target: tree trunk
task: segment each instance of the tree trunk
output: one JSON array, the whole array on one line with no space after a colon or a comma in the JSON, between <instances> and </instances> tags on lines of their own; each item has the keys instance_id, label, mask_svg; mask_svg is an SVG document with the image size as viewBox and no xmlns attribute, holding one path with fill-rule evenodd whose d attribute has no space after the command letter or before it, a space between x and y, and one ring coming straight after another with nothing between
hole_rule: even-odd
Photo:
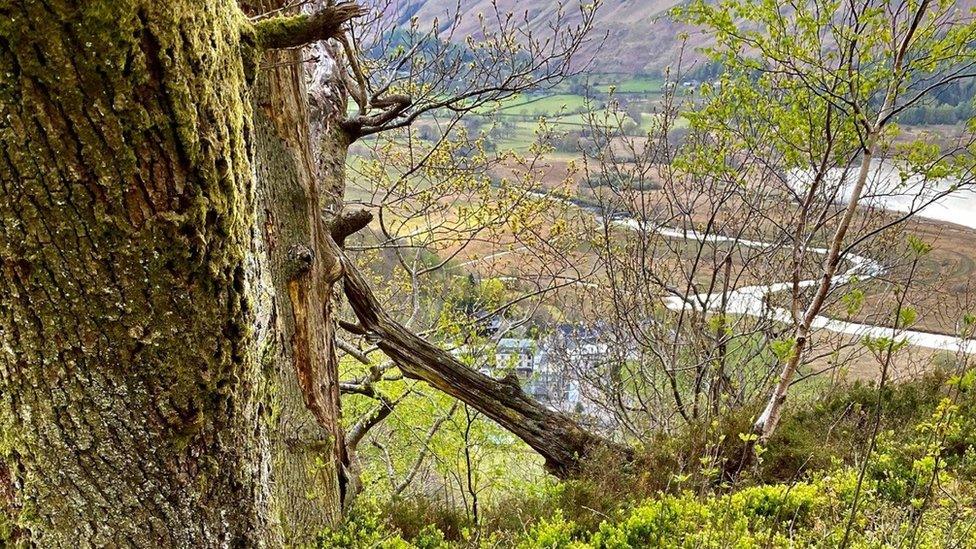
<instances>
[{"instance_id":1,"label":"tree trunk","mask_svg":"<svg viewBox=\"0 0 976 549\"><path fill-rule=\"evenodd\" d=\"M265 245L273 295L272 317L276 332L265 353L264 364L271 397L274 456L272 474L275 496L275 518L280 521L287 543L306 543L341 517L341 500L345 482L342 467L346 460L340 417L337 362L334 350L334 324L331 313L332 286L338 276L338 263L323 240L330 237L322 213L332 196L320 190L311 148L309 111L301 49L267 53L258 70L254 91L255 159L258 196L258 223ZM264 0L251 7L258 13L280 8L283 0Z\"/></svg>"},{"instance_id":2,"label":"tree trunk","mask_svg":"<svg viewBox=\"0 0 976 549\"><path fill-rule=\"evenodd\" d=\"M761 442L767 442L777 427L785 408L788 391L808 345L813 322L822 309L828 293L832 287L837 269L842 259L841 255L844 241L867 184L873 158L884 131L894 113L895 104L905 77L903 70L911 46L930 4L930 0L922 0L917 5L910 25L893 52L891 74L884 100L874 121L862 120L858 121L868 130L863 140L863 147L859 171L843 214L832 236L820 282L817 291L805 312L802 321L795 330L795 339L791 352L783 367L778 380L764 410L753 424L753 430Z\"/></svg>"},{"instance_id":3,"label":"tree trunk","mask_svg":"<svg viewBox=\"0 0 976 549\"><path fill-rule=\"evenodd\" d=\"M17 515L10 541L41 546L257 546L266 543L268 448L253 325L251 238L253 214L246 71L254 40L238 7L230 0L159 2L152 0L51 1L7 4L0 8L0 263L0 507Z\"/></svg>"}]
</instances>

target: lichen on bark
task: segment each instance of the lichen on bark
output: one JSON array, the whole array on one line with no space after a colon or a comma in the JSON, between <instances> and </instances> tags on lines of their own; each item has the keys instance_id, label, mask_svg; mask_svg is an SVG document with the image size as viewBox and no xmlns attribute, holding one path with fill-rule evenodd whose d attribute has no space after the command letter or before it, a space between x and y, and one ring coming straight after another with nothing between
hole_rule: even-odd
<instances>
[{"instance_id":1,"label":"lichen on bark","mask_svg":"<svg viewBox=\"0 0 976 549\"><path fill-rule=\"evenodd\" d=\"M3 464L13 491L2 504L15 509L20 541L42 546L112 545L169 546L261 545L266 534L267 433L260 426L255 388L259 379L250 293L254 188L249 157L250 117L244 66L249 43L240 39L247 20L231 0L187 0L163 3L147 0L50 1L5 6L0 22L0 240L0 426Z\"/></svg>"}]
</instances>

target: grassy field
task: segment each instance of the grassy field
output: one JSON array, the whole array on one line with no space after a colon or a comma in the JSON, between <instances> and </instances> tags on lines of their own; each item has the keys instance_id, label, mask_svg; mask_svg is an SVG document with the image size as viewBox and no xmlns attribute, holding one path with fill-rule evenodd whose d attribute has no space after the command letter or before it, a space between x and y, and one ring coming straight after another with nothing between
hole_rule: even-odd
<instances>
[{"instance_id":1,"label":"grassy field","mask_svg":"<svg viewBox=\"0 0 976 549\"><path fill-rule=\"evenodd\" d=\"M599 91L607 92L612 85L616 94L660 94L664 83L662 79L656 77L625 75L621 75L609 73L603 74L594 74L589 76L589 85Z\"/></svg>"},{"instance_id":2,"label":"grassy field","mask_svg":"<svg viewBox=\"0 0 976 549\"><path fill-rule=\"evenodd\" d=\"M500 108L500 113L509 115L513 114L537 116L558 116L570 113L577 113L587 108L587 98L581 95L566 93L558 93L549 95L530 96L524 95L515 97ZM599 104L598 99L590 102Z\"/></svg>"},{"instance_id":3,"label":"grassy field","mask_svg":"<svg viewBox=\"0 0 976 549\"><path fill-rule=\"evenodd\" d=\"M588 126L588 111L599 111L605 107L612 89L615 98L623 102L642 101L649 106L661 98L663 80L654 77L608 74L591 74L584 77L578 77L562 83L550 90L536 94L523 94L511 98L499 106L483 111L484 116L496 116L498 120L508 125L494 141L499 149L526 150L534 140L540 118L545 118L546 122L561 131L580 131ZM645 112L642 117L640 129L646 131L652 129L654 120L651 113Z\"/></svg>"}]
</instances>

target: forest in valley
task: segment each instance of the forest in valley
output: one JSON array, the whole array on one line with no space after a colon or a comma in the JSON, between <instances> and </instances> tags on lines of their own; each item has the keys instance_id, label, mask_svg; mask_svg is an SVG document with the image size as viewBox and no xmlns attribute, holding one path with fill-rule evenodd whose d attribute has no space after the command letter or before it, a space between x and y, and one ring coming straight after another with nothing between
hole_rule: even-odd
<instances>
[{"instance_id":1,"label":"forest in valley","mask_svg":"<svg viewBox=\"0 0 976 549\"><path fill-rule=\"evenodd\" d=\"M939 0L0 0L0 547L556 549L723 548L976 548L976 192L976 1Z\"/></svg>"}]
</instances>

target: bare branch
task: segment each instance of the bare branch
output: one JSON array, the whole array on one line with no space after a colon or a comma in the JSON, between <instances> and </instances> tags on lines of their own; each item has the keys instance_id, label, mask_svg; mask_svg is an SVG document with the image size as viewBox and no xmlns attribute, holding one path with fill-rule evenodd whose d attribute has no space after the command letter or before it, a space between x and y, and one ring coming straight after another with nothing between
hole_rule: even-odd
<instances>
[{"instance_id":1,"label":"bare branch","mask_svg":"<svg viewBox=\"0 0 976 549\"><path fill-rule=\"evenodd\" d=\"M353 345L341 339L336 338L336 343L337 347L351 356L364 365L369 365L371 360L359 349Z\"/></svg>"},{"instance_id":2,"label":"bare branch","mask_svg":"<svg viewBox=\"0 0 976 549\"><path fill-rule=\"evenodd\" d=\"M373 218L372 213L364 209L349 211L343 212L331 220L330 227L330 231L333 239L339 247L343 247L346 238L352 234L362 229L368 225Z\"/></svg>"},{"instance_id":3,"label":"bare branch","mask_svg":"<svg viewBox=\"0 0 976 549\"><path fill-rule=\"evenodd\" d=\"M444 423L454 414L458 406L458 402L456 400L446 414L436 419L432 424L427 433L419 453L409 469L405 478L399 483L394 486L393 493L398 496L409 486L420 470L423 463L428 455L431 451L431 442L436 434Z\"/></svg>"},{"instance_id":4,"label":"bare branch","mask_svg":"<svg viewBox=\"0 0 976 549\"><path fill-rule=\"evenodd\" d=\"M384 395L379 395L380 404L362 417L348 430L345 441L346 447L349 454L356 452L359 444L368 432L372 428L380 423L393 412L396 405L401 401L403 397L401 397L396 400L392 400Z\"/></svg>"}]
</instances>

